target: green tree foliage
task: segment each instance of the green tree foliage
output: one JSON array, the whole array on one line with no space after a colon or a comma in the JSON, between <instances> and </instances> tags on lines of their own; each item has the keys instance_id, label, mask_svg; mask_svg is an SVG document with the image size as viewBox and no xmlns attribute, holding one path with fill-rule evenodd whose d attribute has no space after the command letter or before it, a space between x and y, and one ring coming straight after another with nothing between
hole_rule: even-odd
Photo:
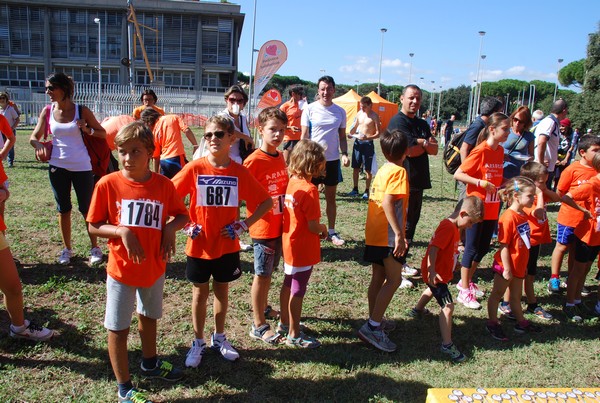
<instances>
[{"instance_id":1,"label":"green tree foliage","mask_svg":"<svg viewBox=\"0 0 600 403\"><path fill-rule=\"evenodd\" d=\"M575 125L583 130L588 129L592 129L593 134L600 135L600 24L597 32L590 34L587 50L587 57L584 65L586 72L583 85L583 91L571 105L569 109L571 119Z\"/></svg>"},{"instance_id":2,"label":"green tree foliage","mask_svg":"<svg viewBox=\"0 0 600 403\"><path fill-rule=\"evenodd\" d=\"M558 78L561 85L566 87L573 86L580 88L583 86L585 75L585 63L586 59L583 59L569 63L559 71Z\"/></svg>"}]
</instances>

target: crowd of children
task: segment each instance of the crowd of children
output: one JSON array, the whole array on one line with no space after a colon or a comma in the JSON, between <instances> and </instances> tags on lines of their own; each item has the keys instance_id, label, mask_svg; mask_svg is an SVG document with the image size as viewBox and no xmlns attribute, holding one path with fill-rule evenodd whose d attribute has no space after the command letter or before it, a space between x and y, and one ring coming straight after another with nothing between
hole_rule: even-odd
<instances>
[{"instance_id":1,"label":"crowd of children","mask_svg":"<svg viewBox=\"0 0 600 403\"><path fill-rule=\"evenodd\" d=\"M262 145L240 164L233 161L228 152L235 138L232 120L219 114L208 119L203 134L207 155L184 165L171 180L150 170L149 163L156 149L152 132L139 121L123 126L114 140L122 170L103 177L96 185L87 217L89 234L108 239L105 326L108 332L108 353L117 382L119 401L146 401L146 395L134 387L130 379L127 344L133 309L137 311L142 350L141 375L176 382L184 372L157 356L157 321L161 316L166 263L175 251L176 231L183 228L188 236L186 248L186 276L192 285L192 320L194 335L184 366L198 368L206 351L205 328L212 277L214 327L210 336L210 347L228 361L237 361L239 353L226 338L226 320L229 303L229 284L241 276L239 236L248 231L254 246L254 275L251 291L253 317L248 336L266 343L314 349L322 344L304 331L300 321L303 301L313 269L321 259L320 242L327 237L327 226L320 223L321 214L318 189L310 180L322 174L326 163L323 146L309 140L300 140L291 151L287 165L280 150L287 124L287 116L277 108L266 108L257 116ZM545 204L562 201L558 217L557 243L552 258L551 292L565 252L569 250L569 273L564 311L569 320L577 322L600 315L600 303L592 309L581 302L585 279L600 247L600 137L583 136L579 143L580 160L563 170L556 193L545 187L548 171L542 163L530 162L521 167L521 175L503 182L504 151L501 144L509 136L509 117L495 112L480 135L480 141L453 176L467 185L467 195L434 231L421 264L421 274L426 287L408 315L414 318L423 317L432 298L440 305L441 351L458 363L467 358L452 341L453 296L449 286L460 263L459 301L476 309L483 294L472 277L489 248L492 235L497 228L499 247L493 259L493 284L487 305L488 320L485 327L494 339L508 340L498 319L499 314L515 319L514 333L539 333L542 328L524 317L525 311L540 319L553 319L538 303L533 288L540 246L551 241ZM406 250L405 227L409 191L408 176L403 164L408 148L407 135L396 129L381 133L381 149L386 161L371 182L365 229L364 261L372 264L372 276L367 290L368 318L358 331L359 338L385 352L394 352L398 346L387 336L396 325L384 315L403 278L400 258ZM54 333L24 319L21 286L8 246L0 233L0 260L6 268L0 271L0 284L11 320L10 336L46 341ZM280 312L274 311L268 303L272 274L283 256L284 280L279 296ZM459 264L459 230L466 230L465 252ZM271 330L266 313L280 315L278 327ZM239 205L245 200L248 212L243 220L239 218ZM4 185L0 186L0 202L8 198L9 192ZM523 288L527 299L526 310L521 306ZM7 178L0 168L0 184ZM500 214L502 201L508 207ZM189 195L189 207L182 201Z\"/></svg>"}]
</instances>

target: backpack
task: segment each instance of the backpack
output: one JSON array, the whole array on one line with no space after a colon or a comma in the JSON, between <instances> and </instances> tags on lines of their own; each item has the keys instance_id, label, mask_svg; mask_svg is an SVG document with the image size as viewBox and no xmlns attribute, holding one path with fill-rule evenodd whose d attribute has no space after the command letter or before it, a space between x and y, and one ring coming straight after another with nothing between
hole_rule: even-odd
<instances>
[{"instance_id":1,"label":"backpack","mask_svg":"<svg viewBox=\"0 0 600 403\"><path fill-rule=\"evenodd\" d=\"M81 129L82 138L88 152L94 176L98 179L105 175L114 171L114 169L110 161L111 151L105 139L90 135L85 135ZM82 114L83 106L79 104L77 106L80 119L82 119Z\"/></svg>"},{"instance_id":2,"label":"backpack","mask_svg":"<svg viewBox=\"0 0 600 403\"><path fill-rule=\"evenodd\" d=\"M456 134L451 137L450 141L445 144L443 152L443 162L449 174L454 174L460 165L461 163L460 152L460 148L466 134L466 130L457 134Z\"/></svg>"}]
</instances>

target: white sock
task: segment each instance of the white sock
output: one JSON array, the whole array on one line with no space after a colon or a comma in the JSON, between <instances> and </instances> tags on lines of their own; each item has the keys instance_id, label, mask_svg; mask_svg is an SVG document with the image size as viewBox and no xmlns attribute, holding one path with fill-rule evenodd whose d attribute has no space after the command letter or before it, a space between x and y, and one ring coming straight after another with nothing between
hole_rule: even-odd
<instances>
[{"instance_id":1,"label":"white sock","mask_svg":"<svg viewBox=\"0 0 600 403\"><path fill-rule=\"evenodd\" d=\"M576 299L575 301L574 299L574 304L577 305L581 303L583 301L580 299Z\"/></svg>"},{"instance_id":2,"label":"white sock","mask_svg":"<svg viewBox=\"0 0 600 403\"><path fill-rule=\"evenodd\" d=\"M335 234L336 233L335 229L328 229L328 234L331 235Z\"/></svg>"},{"instance_id":3,"label":"white sock","mask_svg":"<svg viewBox=\"0 0 600 403\"><path fill-rule=\"evenodd\" d=\"M26 320L25 320L23 325L19 326L16 326L12 324L10 326L14 333L21 333L26 330L26 329L28 325L28 321Z\"/></svg>"},{"instance_id":4,"label":"white sock","mask_svg":"<svg viewBox=\"0 0 600 403\"><path fill-rule=\"evenodd\" d=\"M203 346L201 345L205 344L205 340L202 338L200 339L196 338L195 340L195 344L198 346Z\"/></svg>"}]
</instances>

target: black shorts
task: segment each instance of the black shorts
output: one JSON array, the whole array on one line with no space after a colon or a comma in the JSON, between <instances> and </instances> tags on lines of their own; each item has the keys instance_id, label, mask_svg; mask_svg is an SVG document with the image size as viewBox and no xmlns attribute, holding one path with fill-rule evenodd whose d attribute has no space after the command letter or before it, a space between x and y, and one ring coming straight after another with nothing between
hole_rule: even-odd
<instances>
[{"instance_id":1,"label":"black shorts","mask_svg":"<svg viewBox=\"0 0 600 403\"><path fill-rule=\"evenodd\" d=\"M366 171L370 173L372 165L375 152L373 141L365 141L355 140L353 148L351 163L352 168L362 168Z\"/></svg>"},{"instance_id":2,"label":"black shorts","mask_svg":"<svg viewBox=\"0 0 600 403\"><path fill-rule=\"evenodd\" d=\"M282 147L283 151L287 150L289 149L290 153L292 150L300 140L287 140L289 141L284 141Z\"/></svg>"},{"instance_id":3,"label":"black shorts","mask_svg":"<svg viewBox=\"0 0 600 403\"><path fill-rule=\"evenodd\" d=\"M434 288L428 284L428 286L439 305L443 308L448 304L453 303L453 299L451 294L446 283L438 283Z\"/></svg>"},{"instance_id":4,"label":"black shorts","mask_svg":"<svg viewBox=\"0 0 600 403\"><path fill-rule=\"evenodd\" d=\"M332 161L326 161L325 176L317 177L313 177L312 182L314 185L318 185L322 183L326 186L335 186L342 181L341 172L341 167L340 160L336 160Z\"/></svg>"},{"instance_id":5,"label":"black shorts","mask_svg":"<svg viewBox=\"0 0 600 403\"><path fill-rule=\"evenodd\" d=\"M240 255L238 251L233 253L226 254L216 259L204 259L187 256L186 273L186 277L191 283L202 284L208 282L212 275L214 281L221 283L228 283L237 279L241 276L240 261Z\"/></svg>"},{"instance_id":6,"label":"black shorts","mask_svg":"<svg viewBox=\"0 0 600 403\"><path fill-rule=\"evenodd\" d=\"M600 251L600 245L592 246L588 245L579 239L580 238L575 237L575 261L582 263L588 263L593 262Z\"/></svg>"},{"instance_id":7,"label":"black shorts","mask_svg":"<svg viewBox=\"0 0 600 403\"><path fill-rule=\"evenodd\" d=\"M393 256L393 248L388 247L365 245L365 249L363 257L364 261L382 266L384 266L383 260L389 256L391 256L398 262L402 263L400 259Z\"/></svg>"}]
</instances>

